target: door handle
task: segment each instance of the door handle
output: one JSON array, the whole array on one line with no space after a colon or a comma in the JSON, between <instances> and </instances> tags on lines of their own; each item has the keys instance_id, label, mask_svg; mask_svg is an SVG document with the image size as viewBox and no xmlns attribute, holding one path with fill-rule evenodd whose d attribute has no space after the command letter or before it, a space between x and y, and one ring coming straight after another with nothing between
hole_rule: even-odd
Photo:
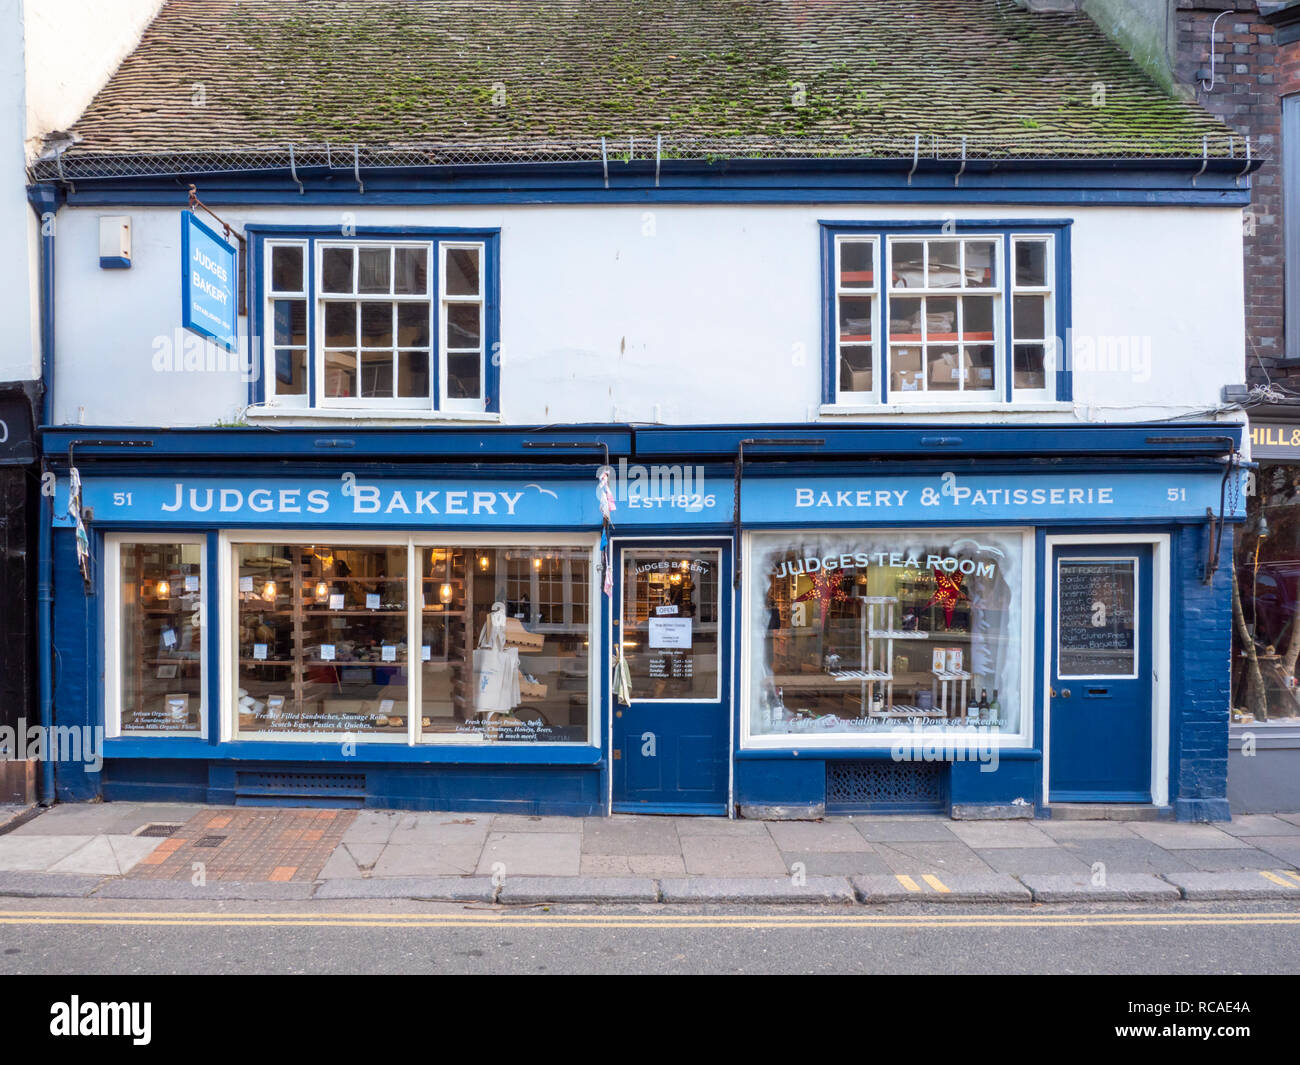
<instances>
[{"instance_id":1,"label":"door handle","mask_svg":"<svg viewBox=\"0 0 1300 1065\"><path fill-rule=\"evenodd\" d=\"M1069 688L1063 688L1061 691L1061 698L1066 699L1070 698L1071 692Z\"/></svg>"}]
</instances>

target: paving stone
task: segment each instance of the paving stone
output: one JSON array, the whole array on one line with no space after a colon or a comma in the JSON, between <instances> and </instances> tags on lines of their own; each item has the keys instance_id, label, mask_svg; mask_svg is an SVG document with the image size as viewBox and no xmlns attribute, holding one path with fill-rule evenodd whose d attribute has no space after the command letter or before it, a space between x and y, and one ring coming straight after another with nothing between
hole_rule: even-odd
<instances>
[{"instance_id":1,"label":"paving stone","mask_svg":"<svg viewBox=\"0 0 1300 1065\"><path fill-rule=\"evenodd\" d=\"M1257 848L1266 852L1282 860L1286 864L1300 869L1300 837L1285 835L1283 836L1262 836L1250 837L1250 843Z\"/></svg>"},{"instance_id":2,"label":"paving stone","mask_svg":"<svg viewBox=\"0 0 1300 1065\"><path fill-rule=\"evenodd\" d=\"M1300 826L1300 812L1295 813L1279 813L1275 815L1281 820L1295 826Z\"/></svg>"},{"instance_id":3,"label":"paving stone","mask_svg":"<svg viewBox=\"0 0 1300 1065\"><path fill-rule=\"evenodd\" d=\"M1300 837L1300 825L1293 824L1277 816L1270 814L1248 814L1234 816L1231 822L1218 826L1221 830L1238 837L1269 836L1287 836Z\"/></svg>"},{"instance_id":4,"label":"paving stone","mask_svg":"<svg viewBox=\"0 0 1300 1065\"><path fill-rule=\"evenodd\" d=\"M1129 822L1077 820L1048 820L1040 819L1034 823L1042 832L1058 842L1077 840L1091 840L1144 841L1132 831Z\"/></svg>"},{"instance_id":5,"label":"paving stone","mask_svg":"<svg viewBox=\"0 0 1300 1065\"><path fill-rule=\"evenodd\" d=\"M1181 891L1172 884L1153 875L1142 873L1109 873L1099 885L1090 874L1026 874L1019 877L1020 881L1029 888L1036 902L1161 902L1181 899Z\"/></svg>"},{"instance_id":6,"label":"paving stone","mask_svg":"<svg viewBox=\"0 0 1300 1065\"><path fill-rule=\"evenodd\" d=\"M1165 878L1182 891L1184 898L1194 901L1199 900L1300 899L1300 882L1291 881L1288 877L1273 873L1274 880L1262 875L1263 871L1243 871L1225 872L1186 872L1169 874Z\"/></svg>"},{"instance_id":7,"label":"paving stone","mask_svg":"<svg viewBox=\"0 0 1300 1065\"><path fill-rule=\"evenodd\" d=\"M593 877L681 877L686 875L685 863L681 855L581 855L579 875Z\"/></svg>"},{"instance_id":8,"label":"paving stone","mask_svg":"<svg viewBox=\"0 0 1300 1065\"><path fill-rule=\"evenodd\" d=\"M625 877L508 877L501 884L498 900L502 904L551 902L560 903L625 903L656 902L660 899L657 881L647 878Z\"/></svg>"},{"instance_id":9,"label":"paving stone","mask_svg":"<svg viewBox=\"0 0 1300 1065\"><path fill-rule=\"evenodd\" d=\"M951 822L950 828L956 837L974 849L982 849L1003 847L1017 848L1050 847L1054 841L1033 824L1025 821L991 821Z\"/></svg>"},{"instance_id":10,"label":"paving stone","mask_svg":"<svg viewBox=\"0 0 1300 1065\"><path fill-rule=\"evenodd\" d=\"M0 837L0 870L31 871L44 870L86 845L94 836L90 835L20 835L20 830Z\"/></svg>"},{"instance_id":11,"label":"paving stone","mask_svg":"<svg viewBox=\"0 0 1300 1065\"><path fill-rule=\"evenodd\" d=\"M406 844L390 843L385 846L370 870L373 877L411 876L443 876L470 875L476 872L484 847L480 844L471 842L466 844Z\"/></svg>"},{"instance_id":12,"label":"paving stone","mask_svg":"<svg viewBox=\"0 0 1300 1065\"><path fill-rule=\"evenodd\" d=\"M802 872L806 875L848 876L853 874L890 873L889 867L874 851L862 852L782 852L788 871L793 874L795 863L802 863Z\"/></svg>"},{"instance_id":13,"label":"paving stone","mask_svg":"<svg viewBox=\"0 0 1300 1065\"><path fill-rule=\"evenodd\" d=\"M715 902L738 903L850 903L856 898L847 878L838 877L809 876L803 884L797 884L789 877L758 878L702 877L680 879L662 879L658 885L664 903L694 903Z\"/></svg>"},{"instance_id":14,"label":"paving stone","mask_svg":"<svg viewBox=\"0 0 1300 1065\"><path fill-rule=\"evenodd\" d=\"M32 871L0 871L0 896L21 897L88 897L103 881L101 877L52 874Z\"/></svg>"},{"instance_id":15,"label":"paving stone","mask_svg":"<svg viewBox=\"0 0 1300 1065\"><path fill-rule=\"evenodd\" d=\"M1277 856L1256 848L1233 849L1179 850L1177 854L1191 864L1195 869L1212 872L1254 869L1273 869L1286 863L1280 862Z\"/></svg>"},{"instance_id":16,"label":"paving stone","mask_svg":"<svg viewBox=\"0 0 1300 1065\"><path fill-rule=\"evenodd\" d=\"M405 898L428 901L493 902L497 890L490 877L393 877L395 878L343 879L329 880L317 885L313 898L318 899L350 899Z\"/></svg>"},{"instance_id":17,"label":"paving stone","mask_svg":"<svg viewBox=\"0 0 1300 1065\"><path fill-rule=\"evenodd\" d=\"M946 821L933 820L915 821L900 819L884 819L880 820L855 821L854 825L858 832L869 842L959 842Z\"/></svg>"},{"instance_id":18,"label":"paving stone","mask_svg":"<svg viewBox=\"0 0 1300 1065\"><path fill-rule=\"evenodd\" d=\"M359 867L345 845L339 844L316 876L319 880L340 879L358 879L366 875Z\"/></svg>"},{"instance_id":19,"label":"paving stone","mask_svg":"<svg viewBox=\"0 0 1300 1065\"><path fill-rule=\"evenodd\" d=\"M852 877L852 883L859 899L868 904L899 902L950 903L979 902L1026 902L1031 900L1030 890L1007 874L989 873L944 875L930 874L936 878L937 884L928 882L920 877L911 878L911 885L898 876L883 876L873 875Z\"/></svg>"},{"instance_id":20,"label":"paving stone","mask_svg":"<svg viewBox=\"0 0 1300 1065\"><path fill-rule=\"evenodd\" d=\"M872 849L861 833L850 823L802 822L772 822L767 825L770 836L781 851L822 852L868 852Z\"/></svg>"},{"instance_id":21,"label":"paving stone","mask_svg":"<svg viewBox=\"0 0 1300 1065\"><path fill-rule=\"evenodd\" d=\"M1036 874L1058 874L1081 873L1088 871L1088 867L1072 854L1058 846L1049 847L976 849L976 853L985 863L998 872L1019 876L1023 873Z\"/></svg>"},{"instance_id":22,"label":"paving stone","mask_svg":"<svg viewBox=\"0 0 1300 1065\"><path fill-rule=\"evenodd\" d=\"M494 866L501 864L505 876L574 876L579 875L582 837L579 833L500 833L493 832L488 837L477 866L479 875L494 875Z\"/></svg>"},{"instance_id":23,"label":"paving stone","mask_svg":"<svg viewBox=\"0 0 1300 1065\"><path fill-rule=\"evenodd\" d=\"M762 837L703 836L681 839L680 846L687 873L691 875L714 877L744 877L781 876L786 873L785 864L778 849L769 836L765 833Z\"/></svg>"},{"instance_id":24,"label":"paving stone","mask_svg":"<svg viewBox=\"0 0 1300 1065\"><path fill-rule=\"evenodd\" d=\"M197 885L185 880L155 880L121 879L106 881L95 893L95 898L138 899L222 900L270 901L275 900L303 900L311 898L313 886L310 882L224 881L209 880L205 885Z\"/></svg>"},{"instance_id":25,"label":"paving stone","mask_svg":"<svg viewBox=\"0 0 1300 1065\"><path fill-rule=\"evenodd\" d=\"M1130 827L1134 833L1163 848L1172 850L1193 849L1211 849L1246 848L1248 844L1212 825L1193 823L1133 823Z\"/></svg>"},{"instance_id":26,"label":"paving stone","mask_svg":"<svg viewBox=\"0 0 1300 1065\"><path fill-rule=\"evenodd\" d=\"M387 843L395 830L401 815L390 811L363 810L358 813L355 819L343 835L343 843L382 844Z\"/></svg>"},{"instance_id":27,"label":"paving stone","mask_svg":"<svg viewBox=\"0 0 1300 1065\"><path fill-rule=\"evenodd\" d=\"M404 816L395 827L387 843L403 846L452 845L483 845L491 830L492 815L478 814L460 814L444 812L418 813L412 822Z\"/></svg>"},{"instance_id":28,"label":"paving stone","mask_svg":"<svg viewBox=\"0 0 1300 1065\"><path fill-rule=\"evenodd\" d=\"M613 818L586 818L582 827L582 853L586 855L642 855L646 854L679 855L681 850L674 819L669 818L617 817Z\"/></svg>"},{"instance_id":29,"label":"paving stone","mask_svg":"<svg viewBox=\"0 0 1300 1065\"><path fill-rule=\"evenodd\" d=\"M1127 839L1107 838L1067 840L1061 842L1061 848L1081 861L1090 868L1097 862L1104 864L1108 873L1146 873L1157 874L1180 871L1191 871L1196 868L1183 858L1183 852L1168 851L1131 834Z\"/></svg>"},{"instance_id":30,"label":"paving stone","mask_svg":"<svg viewBox=\"0 0 1300 1065\"><path fill-rule=\"evenodd\" d=\"M10 804L0 804L0 832L8 825L22 817L34 808L24 805Z\"/></svg>"},{"instance_id":31,"label":"paving stone","mask_svg":"<svg viewBox=\"0 0 1300 1065\"><path fill-rule=\"evenodd\" d=\"M760 838L769 837L767 822L759 820L729 819L722 817L689 817L678 819L676 823L679 839L695 836L723 836Z\"/></svg>"},{"instance_id":32,"label":"paving stone","mask_svg":"<svg viewBox=\"0 0 1300 1065\"><path fill-rule=\"evenodd\" d=\"M114 829L120 821L130 818L139 808L134 804L102 803L57 804L13 831L14 836L33 836L77 835L92 836L106 834Z\"/></svg>"},{"instance_id":33,"label":"paving stone","mask_svg":"<svg viewBox=\"0 0 1300 1065\"><path fill-rule=\"evenodd\" d=\"M548 832L565 831L582 832L584 819L580 817L510 814L494 816L490 831L499 832Z\"/></svg>"},{"instance_id":34,"label":"paving stone","mask_svg":"<svg viewBox=\"0 0 1300 1065\"><path fill-rule=\"evenodd\" d=\"M139 862L153 852L162 842L162 838L100 835L92 838L88 843L49 867L49 872L88 875L111 876L124 875Z\"/></svg>"},{"instance_id":35,"label":"paving stone","mask_svg":"<svg viewBox=\"0 0 1300 1065\"><path fill-rule=\"evenodd\" d=\"M886 864L891 872L912 875L926 873L940 873L991 874L995 871L971 849L962 843L923 842L874 843L875 852Z\"/></svg>"}]
</instances>

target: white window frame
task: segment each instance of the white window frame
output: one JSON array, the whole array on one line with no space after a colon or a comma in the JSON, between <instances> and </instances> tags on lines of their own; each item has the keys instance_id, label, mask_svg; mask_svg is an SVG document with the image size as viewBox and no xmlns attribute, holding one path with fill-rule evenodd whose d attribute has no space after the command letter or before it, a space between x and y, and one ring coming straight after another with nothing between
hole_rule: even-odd
<instances>
[{"instance_id":1,"label":"white window frame","mask_svg":"<svg viewBox=\"0 0 1300 1065\"><path fill-rule=\"evenodd\" d=\"M219 535L218 569L221 636L220 717L222 742L288 742L338 744L348 739L359 744L377 743L415 747L452 746L490 746L496 748L591 748L599 746L600 684L603 678L600 624L600 581L595 568L599 559L599 535L590 533L528 534L519 533L477 534L446 530L440 533L359 532L355 530L243 529L222 531ZM486 736L473 734L422 734L420 715L410 708L421 705L423 672L410 649L421 646L420 572L418 552L424 548L462 547L471 552L480 548L588 548L593 572L588 584L588 713L586 741L533 742L489 740ZM408 699L404 713L408 722L406 734L276 733L238 729L238 593L236 547L242 544L302 545L321 544L343 547L407 547L407 639Z\"/></svg>"},{"instance_id":2,"label":"white window frame","mask_svg":"<svg viewBox=\"0 0 1300 1065\"><path fill-rule=\"evenodd\" d=\"M1018 730L966 741L974 748L1027 749L1033 746L1034 729L1035 625L1036 610L1035 593L1037 566L1035 535L1033 527L982 527L965 525L922 528L877 526L872 528L821 527L780 530L793 537L808 535L877 535L885 533L902 537L943 535L954 540L988 534L1019 535L1021 540L1021 587L1020 591L1021 627L1020 718ZM743 608L740 629L740 750L837 749L891 750L900 740L919 744L923 740L907 728L857 735L840 732L828 734L804 733L757 735L752 733L753 629L750 608ZM754 530L743 533L742 541L745 581L752 580L756 572L752 558ZM932 738L940 743L961 737L962 729L935 729ZM761 535L775 530L758 530Z\"/></svg>"},{"instance_id":3,"label":"white window frame","mask_svg":"<svg viewBox=\"0 0 1300 1065\"><path fill-rule=\"evenodd\" d=\"M104 722L106 738L153 739L183 739L206 741L208 734L208 666L210 619L207 605L209 594L207 555L207 538L204 534L112 533L105 536L105 596L103 617L105 638ZM199 731L183 730L123 730L121 721L124 702L122 687L124 679L121 656L123 651L121 548L123 544L162 545L197 545L200 549L200 651L199 668L200 684Z\"/></svg>"},{"instance_id":4,"label":"white window frame","mask_svg":"<svg viewBox=\"0 0 1300 1065\"><path fill-rule=\"evenodd\" d=\"M833 368L836 402L847 405L876 405L880 403L882 366L881 327L883 319L881 279L882 275L881 242L877 235L836 234L834 245L833 280L834 295L830 316L835 338L835 359ZM841 389L843 350L845 346L863 348L869 346L851 343L845 345L841 339L840 322L840 302L842 298L855 296L872 298L871 337L872 388L866 392ZM841 261L843 246L848 243L869 244L872 248L873 283L870 287L843 287Z\"/></svg>"},{"instance_id":5,"label":"white window frame","mask_svg":"<svg viewBox=\"0 0 1300 1065\"><path fill-rule=\"evenodd\" d=\"M1014 348L1015 342L1014 304L1016 295L1045 295L1044 322L1044 386L1040 389L1023 388L1012 385L1012 402L1041 402L1055 399L1057 374L1060 363L1060 346L1064 339L1056 336L1056 319L1058 284L1056 273L1055 234L1026 232L1012 234L1010 262L1006 264L1006 285L1011 307L1011 333L1006 338L1005 357L999 360L1006 370L1014 375ZM1045 242L1045 286L1022 286L1015 283L1015 254L1018 243Z\"/></svg>"},{"instance_id":6,"label":"white window frame","mask_svg":"<svg viewBox=\"0 0 1300 1065\"><path fill-rule=\"evenodd\" d=\"M311 284L313 265L310 258L310 246L306 239L278 239L264 241L262 298L263 310L263 359L266 402L288 408L309 409L313 406L312 383L311 375L314 356L315 335L313 329L314 316L312 310ZM307 390L301 394L279 394L277 390L274 302L278 299L301 299L305 304L307 339L305 369L308 375ZM273 250L287 247L299 247L303 252L303 289L295 293L283 292L273 293Z\"/></svg>"},{"instance_id":7,"label":"white window frame","mask_svg":"<svg viewBox=\"0 0 1300 1065\"><path fill-rule=\"evenodd\" d=\"M446 410L482 412L486 410L487 368L487 349L486 320L487 293L486 246L483 241L438 241L437 277L438 281L437 304L438 308L437 339L434 352L437 362L437 374L440 392L439 400L441 408ZM450 329L449 304L474 304L479 306L479 396L470 398L450 398L448 392L450 361L450 354L468 353L471 349L459 349L452 353L448 340ZM447 255L452 250L477 250L479 266L479 293L475 296L447 294L446 287L448 272L446 267Z\"/></svg>"}]
</instances>

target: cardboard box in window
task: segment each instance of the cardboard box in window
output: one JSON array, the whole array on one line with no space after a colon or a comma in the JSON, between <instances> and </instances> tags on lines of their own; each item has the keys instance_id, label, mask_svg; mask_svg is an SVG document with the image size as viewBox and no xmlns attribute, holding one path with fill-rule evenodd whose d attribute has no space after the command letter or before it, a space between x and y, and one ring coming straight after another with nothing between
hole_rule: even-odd
<instances>
[{"instance_id":1,"label":"cardboard box in window","mask_svg":"<svg viewBox=\"0 0 1300 1065\"><path fill-rule=\"evenodd\" d=\"M995 386L994 374L994 368L990 366L967 366L965 376L965 389L989 390Z\"/></svg>"},{"instance_id":2,"label":"cardboard box in window","mask_svg":"<svg viewBox=\"0 0 1300 1065\"><path fill-rule=\"evenodd\" d=\"M1045 376L1042 371L1022 371L1018 370L1013 373L1013 384L1014 388L1040 389L1046 387Z\"/></svg>"},{"instance_id":3,"label":"cardboard box in window","mask_svg":"<svg viewBox=\"0 0 1300 1065\"><path fill-rule=\"evenodd\" d=\"M872 378L872 373L870 369L854 369L850 367L844 367L841 375L842 391L857 392L869 392L873 389Z\"/></svg>"},{"instance_id":4,"label":"cardboard box in window","mask_svg":"<svg viewBox=\"0 0 1300 1065\"><path fill-rule=\"evenodd\" d=\"M950 388L960 380L961 374L959 359L955 354L950 353L939 356L931 351L928 366L928 379L930 387L946 386Z\"/></svg>"},{"instance_id":5,"label":"cardboard box in window","mask_svg":"<svg viewBox=\"0 0 1300 1065\"><path fill-rule=\"evenodd\" d=\"M923 391L922 355L919 348L898 348L891 351L890 374L890 391Z\"/></svg>"},{"instance_id":6,"label":"cardboard box in window","mask_svg":"<svg viewBox=\"0 0 1300 1065\"><path fill-rule=\"evenodd\" d=\"M548 686L542 683L530 681L521 674L519 680L520 696L523 701L536 701L545 699L548 691Z\"/></svg>"},{"instance_id":7,"label":"cardboard box in window","mask_svg":"<svg viewBox=\"0 0 1300 1065\"><path fill-rule=\"evenodd\" d=\"M527 631L519 619L507 617L505 643L507 648L514 647L522 652L531 653L539 652L543 649L544 636Z\"/></svg>"}]
</instances>

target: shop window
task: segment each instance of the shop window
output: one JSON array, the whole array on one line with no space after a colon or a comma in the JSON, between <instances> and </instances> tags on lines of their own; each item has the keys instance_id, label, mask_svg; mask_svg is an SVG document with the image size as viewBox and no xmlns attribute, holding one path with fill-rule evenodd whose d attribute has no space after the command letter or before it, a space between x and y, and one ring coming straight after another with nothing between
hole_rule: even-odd
<instances>
[{"instance_id":1,"label":"shop window","mask_svg":"<svg viewBox=\"0 0 1300 1065\"><path fill-rule=\"evenodd\" d=\"M204 543L202 538L170 537L166 543L140 539L109 539L110 572L115 574L109 611L109 730L123 735L205 735L205 645L204 604L205 584Z\"/></svg>"},{"instance_id":2,"label":"shop window","mask_svg":"<svg viewBox=\"0 0 1300 1065\"><path fill-rule=\"evenodd\" d=\"M929 234L844 227L845 231L828 230L833 306L828 318L835 326L827 340L827 402L849 405L919 402L999 402L1056 399L1058 317L1056 271L1058 236L1048 233L965 232L965 227Z\"/></svg>"},{"instance_id":3,"label":"shop window","mask_svg":"<svg viewBox=\"0 0 1300 1065\"><path fill-rule=\"evenodd\" d=\"M265 381L261 396L272 405L292 408L493 411L496 367L489 358L496 314L487 297L495 255L495 234L485 234L481 240L455 240L435 235L427 239L348 239L278 236L265 239L263 248Z\"/></svg>"},{"instance_id":4,"label":"shop window","mask_svg":"<svg viewBox=\"0 0 1300 1065\"><path fill-rule=\"evenodd\" d=\"M884 741L919 730L971 735L978 728L1019 735L1027 717L1024 674L1031 631L1024 598L1031 581L1025 570L1024 536L1018 531L946 530L926 532L861 531L753 534L748 568L751 646L748 717L750 737L820 736L837 743Z\"/></svg>"},{"instance_id":5,"label":"shop window","mask_svg":"<svg viewBox=\"0 0 1300 1065\"><path fill-rule=\"evenodd\" d=\"M633 699L671 701L712 700L719 698L719 552L715 550L628 549L623 552L621 635Z\"/></svg>"}]
</instances>

